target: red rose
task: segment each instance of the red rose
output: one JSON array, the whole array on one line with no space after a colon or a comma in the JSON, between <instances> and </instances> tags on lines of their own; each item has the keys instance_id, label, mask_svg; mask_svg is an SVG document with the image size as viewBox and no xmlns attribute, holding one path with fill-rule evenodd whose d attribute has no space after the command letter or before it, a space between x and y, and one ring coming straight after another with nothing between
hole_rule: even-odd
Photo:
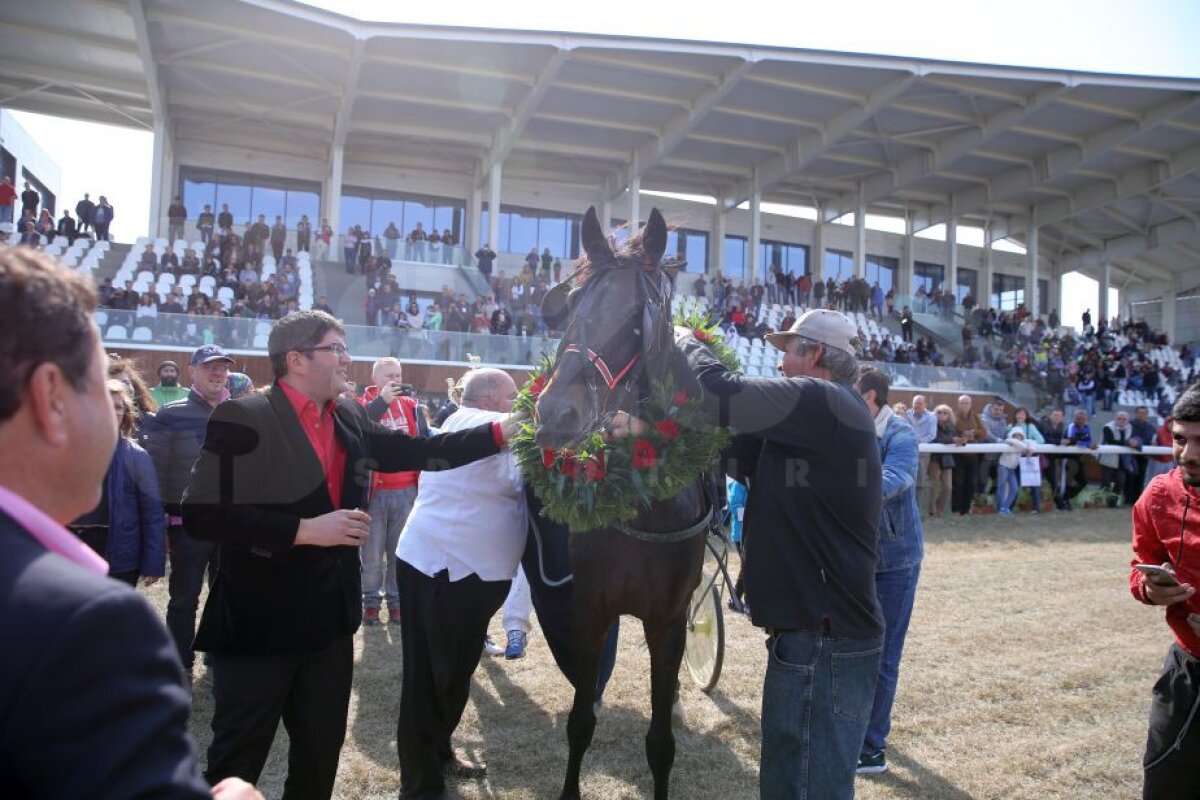
<instances>
[{"instance_id":1,"label":"red rose","mask_svg":"<svg viewBox=\"0 0 1200 800\"><path fill-rule=\"evenodd\" d=\"M603 451L590 457L584 465L584 473L585 477L588 482L594 482L603 479L606 475L605 457Z\"/></svg>"},{"instance_id":2,"label":"red rose","mask_svg":"<svg viewBox=\"0 0 1200 800\"><path fill-rule=\"evenodd\" d=\"M681 406L688 402L689 397L686 391L681 389L675 394L673 402L677 406Z\"/></svg>"},{"instance_id":3,"label":"red rose","mask_svg":"<svg viewBox=\"0 0 1200 800\"><path fill-rule=\"evenodd\" d=\"M542 461L544 468L549 469L553 466L557 456L556 452L552 449L547 448L543 450L543 457Z\"/></svg>"},{"instance_id":4,"label":"red rose","mask_svg":"<svg viewBox=\"0 0 1200 800\"><path fill-rule=\"evenodd\" d=\"M547 379L544 373L537 376L529 386L529 390L533 398L538 398L544 389Z\"/></svg>"},{"instance_id":5,"label":"red rose","mask_svg":"<svg viewBox=\"0 0 1200 800\"><path fill-rule=\"evenodd\" d=\"M655 467L657 464L657 458L658 452L652 443L644 439L635 439L633 446L633 451L632 464L635 469L641 470Z\"/></svg>"},{"instance_id":6,"label":"red rose","mask_svg":"<svg viewBox=\"0 0 1200 800\"><path fill-rule=\"evenodd\" d=\"M679 436L679 426L674 420L663 420L655 423L655 428L658 433L664 440L669 441L673 440Z\"/></svg>"},{"instance_id":7,"label":"red rose","mask_svg":"<svg viewBox=\"0 0 1200 800\"><path fill-rule=\"evenodd\" d=\"M694 328L693 333L694 337L701 342L710 343L714 341L713 336L706 330L702 328Z\"/></svg>"},{"instance_id":8,"label":"red rose","mask_svg":"<svg viewBox=\"0 0 1200 800\"><path fill-rule=\"evenodd\" d=\"M564 454L559 471L565 476L569 478L574 478L579 474L580 462L571 454Z\"/></svg>"}]
</instances>

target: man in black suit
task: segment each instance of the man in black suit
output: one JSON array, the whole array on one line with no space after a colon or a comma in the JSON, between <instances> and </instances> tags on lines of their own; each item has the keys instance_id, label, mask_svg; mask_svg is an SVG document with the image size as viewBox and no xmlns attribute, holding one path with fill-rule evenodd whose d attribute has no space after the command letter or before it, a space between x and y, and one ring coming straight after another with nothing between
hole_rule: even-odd
<instances>
[{"instance_id":1,"label":"man in black suit","mask_svg":"<svg viewBox=\"0 0 1200 800\"><path fill-rule=\"evenodd\" d=\"M107 361L91 315L97 301L89 281L39 255L11 247L0 254L0 340L19 345L0 348L0 451L9 455L0 460L0 641L5 643L0 665L0 788L6 798L208 798L210 793L197 767L194 743L187 731L190 703L173 645L156 612L133 589L105 577L108 565L62 526L97 504L116 438L115 418L106 385ZM253 788L238 780L220 786L221 798L262 798Z\"/></svg>"},{"instance_id":2,"label":"man in black suit","mask_svg":"<svg viewBox=\"0 0 1200 800\"><path fill-rule=\"evenodd\" d=\"M335 399L347 389L348 355L342 323L324 312L296 312L275 323L267 343L276 383L264 393L225 402L214 410L183 506L184 525L195 537L220 543L218 573L204 609L195 647L211 654L215 705L207 774L211 781L233 775L253 781L260 774L281 718L290 738L289 768L284 798L329 798L345 733L353 663L352 637L362 619L359 549L370 528L365 508L370 471L441 470L497 453L516 423L495 423L431 438L412 438L371 423L360 406Z\"/></svg>"}]
</instances>

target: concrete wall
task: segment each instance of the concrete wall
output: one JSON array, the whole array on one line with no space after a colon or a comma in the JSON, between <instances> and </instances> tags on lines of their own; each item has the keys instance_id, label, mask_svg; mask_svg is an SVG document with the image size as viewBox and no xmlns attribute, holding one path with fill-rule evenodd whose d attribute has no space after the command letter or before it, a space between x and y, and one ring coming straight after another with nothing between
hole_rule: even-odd
<instances>
[{"instance_id":1,"label":"concrete wall","mask_svg":"<svg viewBox=\"0 0 1200 800\"><path fill-rule=\"evenodd\" d=\"M19 124L13 114L5 109L0 109L0 144L17 160L13 182L19 194L23 189L23 170L28 170L56 197L55 212L56 217L60 215L63 208L68 206L74 214L74 201L67 205L67 199L62 196L61 169L38 145L31 135ZM20 204L19 198L15 207L15 213L19 214Z\"/></svg>"}]
</instances>

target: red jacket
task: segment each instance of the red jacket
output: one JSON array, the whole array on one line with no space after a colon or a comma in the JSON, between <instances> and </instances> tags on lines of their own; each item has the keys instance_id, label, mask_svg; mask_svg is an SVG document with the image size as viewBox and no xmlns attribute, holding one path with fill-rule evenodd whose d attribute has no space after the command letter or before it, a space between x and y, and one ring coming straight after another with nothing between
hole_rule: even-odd
<instances>
[{"instance_id":1,"label":"red jacket","mask_svg":"<svg viewBox=\"0 0 1200 800\"><path fill-rule=\"evenodd\" d=\"M416 437L422 435L416 419L417 401L414 397L396 397L389 406L382 406L383 401L379 400L380 405L372 409L372 403L378 398L379 392L378 386L367 386L359 402L368 410L368 417L389 429L402 431L410 436ZM371 492L379 490L391 490L415 487L418 482L419 471L407 471L392 473L372 472ZM378 411L378 418L373 412Z\"/></svg>"},{"instance_id":2,"label":"red jacket","mask_svg":"<svg viewBox=\"0 0 1200 800\"><path fill-rule=\"evenodd\" d=\"M1200 492L1183 484L1181 471L1177 466L1168 473L1154 477L1133 508L1133 543L1134 557L1131 563L1171 564L1180 582L1200 588ZM1200 658L1200 636L1193 632L1187 621L1188 613L1200 612L1200 595L1194 595L1190 599L1167 607L1166 619L1180 647L1193 656ZM1146 603L1141 573L1131 567L1129 581L1131 592L1136 599Z\"/></svg>"}]
</instances>

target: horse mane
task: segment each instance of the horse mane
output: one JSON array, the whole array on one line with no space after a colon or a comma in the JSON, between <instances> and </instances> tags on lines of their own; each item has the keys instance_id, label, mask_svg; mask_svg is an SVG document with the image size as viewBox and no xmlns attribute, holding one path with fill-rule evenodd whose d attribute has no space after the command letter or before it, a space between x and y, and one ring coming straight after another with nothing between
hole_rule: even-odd
<instances>
[{"instance_id":1,"label":"horse mane","mask_svg":"<svg viewBox=\"0 0 1200 800\"><path fill-rule=\"evenodd\" d=\"M687 262L678 258L665 256L657 263L649 262L644 246L644 229L628 239L623 245L617 247L611 233L608 240L613 248L613 258L611 262L595 263L585 250L574 263L575 269L574 277L575 285L579 287L585 286L602 268L614 266L618 267L639 268L649 273L661 270L666 272L671 279L673 285L676 274L685 268Z\"/></svg>"}]
</instances>

